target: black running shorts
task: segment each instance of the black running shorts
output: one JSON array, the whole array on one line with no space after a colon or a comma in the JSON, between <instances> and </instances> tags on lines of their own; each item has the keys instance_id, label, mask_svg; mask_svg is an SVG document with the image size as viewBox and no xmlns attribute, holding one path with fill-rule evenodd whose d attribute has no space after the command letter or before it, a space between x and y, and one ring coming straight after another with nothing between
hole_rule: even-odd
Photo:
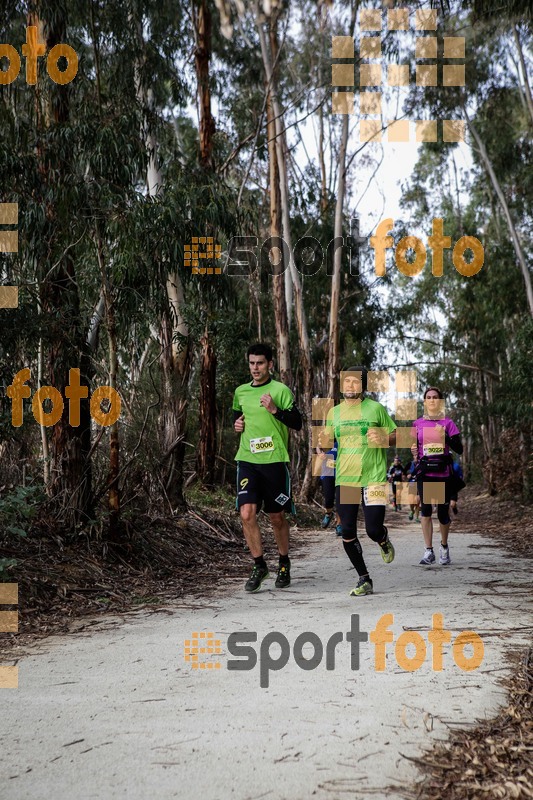
<instances>
[{"instance_id":1,"label":"black running shorts","mask_svg":"<svg viewBox=\"0 0 533 800\"><path fill-rule=\"evenodd\" d=\"M291 480L288 465L282 462L266 464L258 464L242 461L237 461L237 498L236 505L238 510L243 504L256 504L258 512L263 505L264 512L273 513L284 511L295 513L291 495Z\"/></svg>"}]
</instances>

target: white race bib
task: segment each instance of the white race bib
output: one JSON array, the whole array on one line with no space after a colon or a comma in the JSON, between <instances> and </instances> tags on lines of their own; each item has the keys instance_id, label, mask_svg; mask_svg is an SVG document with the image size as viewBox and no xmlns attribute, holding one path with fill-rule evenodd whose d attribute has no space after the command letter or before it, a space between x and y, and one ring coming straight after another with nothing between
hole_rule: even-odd
<instances>
[{"instance_id":1,"label":"white race bib","mask_svg":"<svg viewBox=\"0 0 533 800\"><path fill-rule=\"evenodd\" d=\"M427 456L444 455L444 446L439 443L433 443L429 444L423 444L423 455Z\"/></svg>"},{"instance_id":2,"label":"white race bib","mask_svg":"<svg viewBox=\"0 0 533 800\"><path fill-rule=\"evenodd\" d=\"M251 452L255 454L265 452L274 451L274 444L272 436L269 437L256 438L250 440L250 448Z\"/></svg>"},{"instance_id":3,"label":"white race bib","mask_svg":"<svg viewBox=\"0 0 533 800\"><path fill-rule=\"evenodd\" d=\"M334 469L335 467L335 460L331 459L327 459L326 464L327 467L331 469Z\"/></svg>"},{"instance_id":4,"label":"white race bib","mask_svg":"<svg viewBox=\"0 0 533 800\"><path fill-rule=\"evenodd\" d=\"M387 483L381 483L379 484L373 484L363 488L363 496L365 505L372 506L387 506Z\"/></svg>"}]
</instances>

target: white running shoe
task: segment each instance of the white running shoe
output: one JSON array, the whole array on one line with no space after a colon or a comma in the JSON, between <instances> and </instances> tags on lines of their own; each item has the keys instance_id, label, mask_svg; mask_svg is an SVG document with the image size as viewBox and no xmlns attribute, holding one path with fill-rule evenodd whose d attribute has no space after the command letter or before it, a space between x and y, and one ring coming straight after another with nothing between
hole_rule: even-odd
<instances>
[{"instance_id":1,"label":"white running shoe","mask_svg":"<svg viewBox=\"0 0 533 800\"><path fill-rule=\"evenodd\" d=\"M447 546L440 545L440 554L439 563L442 565L446 565L451 564L450 554L449 551L449 547Z\"/></svg>"},{"instance_id":2,"label":"white running shoe","mask_svg":"<svg viewBox=\"0 0 533 800\"><path fill-rule=\"evenodd\" d=\"M420 565L430 565L436 562L434 553L432 549L426 548L423 558L419 562Z\"/></svg>"}]
</instances>

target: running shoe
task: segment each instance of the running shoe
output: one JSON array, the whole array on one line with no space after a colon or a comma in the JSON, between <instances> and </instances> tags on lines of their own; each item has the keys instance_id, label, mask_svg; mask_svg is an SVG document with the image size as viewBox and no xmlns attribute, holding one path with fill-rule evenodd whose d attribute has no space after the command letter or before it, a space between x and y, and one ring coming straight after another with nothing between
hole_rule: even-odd
<instances>
[{"instance_id":1,"label":"running shoe","mask_svg":"<svg viewBox=\"0 0 533 800\"><path fill-rule=\"evenodd\" d=\"M355 588L350 591L350 596L360 596L374 593L373 592L373 584L372 580L368 577L361 577L358 582Z\"/></svg>"},{"instance_id":2,"label":"running shoe","mask_svg":"<svg viewBox=\"0 0 533 800\"><path fill-rule=\"evenodd\" d=\"M322 520L321 525L321 529L326 529L329 525L333 517L333 514L327 513L326 513Z\"/></svg>"},{"instance_id":3,"label":"running shoe","mask_svg":"<svg viewBox=\"0 0 533 800\"><path fill-rule=\"evenodd\" d=\"M423 558L419 562L420 565L430 565L435 563L435 557L434 553L432 549L426 548Z\"/></svg>"},{"instance_id":4,"label":"running shoe","mask_svg":"<svg viewBox=\"0 0 533 800\"><path fill-rule=\"evenodd\" d=\"M413 520L414 516L414 512L410 512L408 516L408 518L411 522Z\"/></svg>"},{"instance_id":5,"label":"running shoe","mask_svg":"<svg viewBox=\"0 0 533 800\"><path fill-rule=\"evenodd\" d=\"M415 521L420 524L421 524L420 522L420 518L418 517L416 517Z\"/></svg>"},{"instance_id":6,"label":"running shoe","mask_svg":"<svg viewBox=\"0 0 533 800\"><path fill-rule=\"evenodd\" d=\"M248 580L245 585L245 591L250 592L256 592L260 589L263 582L269 575L268 568L255 564L254 565L252 571Z\"/></svg>"},{"instance_id":7,"label":"running shoe","mask_svg":"<svg viewBox=\"0 0 533 800\"><path fill-rule=\"evenodd\" d=\"M385 525L386 538L383 542L379 543L381 555L385 563L389 564L394 560L395 552L394 548L388 537L388 531Z\"/></svg>"},{"instance_id":8,"label":"running shoe","mask_svg":"<svg viewBox=\"0 0 533 800\"><path fill-rule=\"evenodd\" d=\"M443 546L441 543L440 548L440 554L439 563L442 565L446 565L451 564L451 560L448 546Z\"/></svg>"},{"instance_id":9,"label":"running shoe","mask_svg":"<svg viewBox=\"0 0 533 800\"><path fill-rule=\"evenodd\" d=\"M337 525L335 531L336 529L336 535L338 536L342 536L342 525L338 524L340 525Z\"/></svg>"},{"instance_id":10,"label":"running shoe","mask_svg":"<svg viewBox=\"0 0 533 800\"><path fill-rule=\"evenodd\" d=\"M275 583L275 588L285 588L289 586L291 581L290 574L290 560L288 564L283 564L279 566L277 576Z\"/></svg>"}]
</instances>

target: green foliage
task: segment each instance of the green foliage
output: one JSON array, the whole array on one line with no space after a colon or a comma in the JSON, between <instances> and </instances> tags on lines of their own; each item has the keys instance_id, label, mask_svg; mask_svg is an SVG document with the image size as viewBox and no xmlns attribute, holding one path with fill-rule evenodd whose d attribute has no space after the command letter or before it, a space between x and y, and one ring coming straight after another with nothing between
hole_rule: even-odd
<instances>
[{"instance_id":1,"label":"green foliage","mask_svg":"<svg viewBox=\"0 0 533 800\"><path fill-rule=\"evenodd\" d=\"M197 484L194 484L186 490L186 499L191 508L195 510L206 508L213 510L222 510L228 513L235 510L235 496L229 492L226 487L221 487L213 489L207 489Z\"/></svg>"},{"instance_id":2,"label":"green foliage","mask_svg":"<svg viewBox=\"0 0 533 800\"><path fill-rule=\"evenodd\" d=\"M18 486L0 500L0 528L4 534L26 537L28 534L32 523L38 511L40 504L44 498L42 491L38 486L27 486L29 487Z\"/></svg>"},{"instance_id":3,"label":"green foliage","mask_svg":"<svg viewBox=\"0 0 533 800\"><path fill-rule=\"evenodd\" d=\"M0 582L8 582L12 579L11 577L10 570L15 567L16 567L17 563L16 559L0 558Z\"/></svg>"},{"instance_id":4,"label":"green foliage","mask_svg":"<svg viewBox=\"0 0 533 800\"><path fill-rule=\"evenodd\" d=\"M496 413L500 414L505 424L509 426L514 426L523 431L532 429L533 423L533 371L531 367L533 360L533 319L524 319L519 324L516 330L514 340L514 348L507 367L494 400L493 408Z\"/></svg>"},{"instance_id":5,"label":"green foliage","mask_svg":"<svg viewBox=\"0 0 533 800\"><path fill-rule=\"evenodd\" d=\"M444 257L444 275L438 279L432 275L428 265L421 276L397 281L400 289L388 311L398 322L399 337L395 345L398 353L409 349L409 361L416 364L422 382L442 387L469 448L470 474L479 474L482 465L497 451L503 432L514 426L527 438L532 432L531 321L524 289L524 283L505 216L477 146L472 146L473 170L460 175L453 148L438 143L423 145L410 183L404 187L403 204L411 213L410 227L416 225L429 235L433 217L443 217L445 233L453 243L466 234L482 240L486 260L479 274L466 278L457 273L451 262L450 251ZM446 16L442 31L452 35L454 30L466 36L466 88L444 92L440 89L414 89L407 107L411 111L424 105L430 117L464 117L466 110L486 149L490 163L500 185L527 258L531 247L533 190L531 165L531 125L517 71L518 52L511 33L510 6L473 24L466 8ZM526 29L521 34L524 52L532 38ZM405 331L416 318L416 331ZM519 470L519 460L512 460Z\"/></svg>"},{"instance_id":6,"label":"green foliage","mask_svg":"<svg viewBox=\"0 0 533 800\"><path fill-rule=\"evenodd\" d=\"M103 284L107 284L116 326L119 389L124 399L120 436L120 468L132 458L133 466L120 477L126 512L134 515L139 491L153 492L160 466L161 400L168 377L160 367L170 345L160 334L172 313L166 288L169 275L178 275L184 296L178 312L188 334L173 332L181 353L188 344L191 369L187 387L186 475L192 474L199 432L199 339L207 332L217 358L218 465L231 480L235 440L231 423L231 400L235 385L249 378L243 352L258 337L276 344L270 277L193 276L184 266L184 246L195 236L213 236L225 253L232 236L256 236L261 245L270 229L268 151L265 124L265 79L252 3L235 23L231 41L221 34L217 5L212 2L212 54L209 77L215 127L212 168L199 167L200 134L193 106L197 103L196 42L190 5L169 0L130 0L126 3L96 3L92 0L41 0L38 13L79 55L79 74L67 88L52 84L41 60L37 90L21 78L0 90L0 184L6 189L1 201L19 201L19 253L0 255L0 282L20 284L20 307L1 316L0 382L4 388L23 365L32 368L31 391L36 391L38 352L43 351L43 384L53 382L46 373L58 367L77 367L94 322ZM417 167L402 196L411 216L405 232L418 228L430 233L429 219L440 215L452 241L468 234L482 238L487 259L481 274L466 280L453 269L448 254L442 279L432 277L430 263L416 281L395 275L393 296L390 273L375 291L374 275L352 275L344 253L339 311L340 359L378 365L378 336L400 361L415 359L422 380L441 385L456 406L464 432L473 438L476 462L482 463L480 426L517 425L531 421L529 365L531 333L523 287L506 224L478 153L473 149L473 170L458 187L454 173L454 145L439 143L421 146ZM278 99L283 108L287 142L291 233L293 242L310 235L325 249L333 236L336 166L342 118L331 114L331 33L346 34L351 5L345 0L334 5L337 16L309 0L282 4L279 20ZM445 3L440 34L467 36L467 85L463 88L414 87L405 110L415 118L456 118L467 109L486 146L527 252L531 245L533 190L530 124L517 72L508 60L514 46L510 13L524 7L524 0L513 0L504 13L490 0L484 18L474 26L470 2ZM316 392L326 391L331 281L324 261L319 272L302 278ZM21 429L13 429L4 389L0 409L0 438L33 475L40 467L40 430L31 417ZM10 535L26 535L38 502L29 489L0 501L0 525ZM17 0L0 9L0 39L20 49L31 3ZM90 354L89 383L108 383L109 356L106 315ZM303 157L307 119L325 141L326 187L317 159ZM350 167L344 231L362 186L357 169L374 158L362 150ZM95 492L106 484L108 469L107 433L98 443L92 431ZM301 385L294 313L289 342L296 395ZM153 157L162 183L155 197L146 192L147 171ZM227 503L218 493L201 496L195 485L187 491L193 503ZM384 37L383 54L396 62L398 37ZM524 25L519 30L526 55L531 31Z\"/></svg>"}]
</instances>

